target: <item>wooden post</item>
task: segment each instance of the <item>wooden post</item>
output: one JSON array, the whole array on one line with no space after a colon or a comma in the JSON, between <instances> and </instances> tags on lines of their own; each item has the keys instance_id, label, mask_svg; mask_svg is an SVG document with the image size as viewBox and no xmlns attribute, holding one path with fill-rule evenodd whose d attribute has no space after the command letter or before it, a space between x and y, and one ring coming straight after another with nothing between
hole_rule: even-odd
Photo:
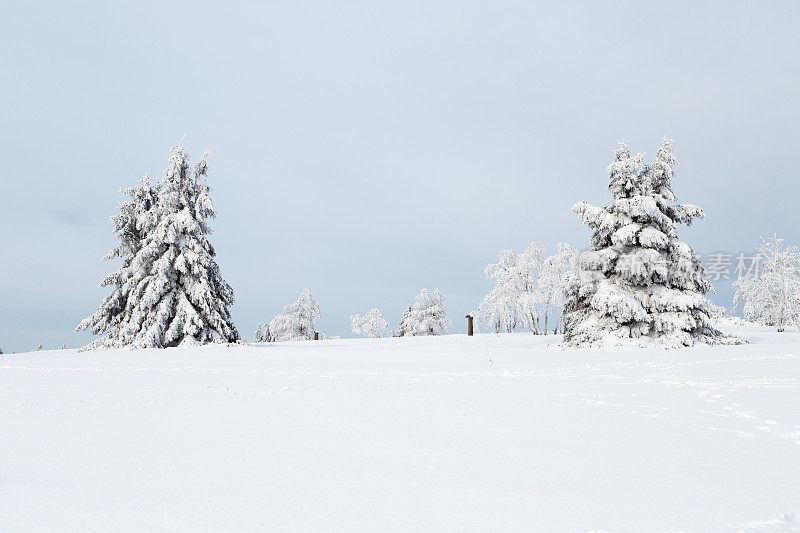
<instances>
[{"instance_id":1,"label":"wooden post","mask_svg":"<svg viewBox=\"0 0 800 533\"><path fill-rule=\"evenodd\" d=\"M316 332L315 330L314 335L314 339L315 341L319 340L319 332Z\"/></svg>"},{"instance_id":2,"label":"wooden post","mask_svg":"<svg viewBox=\"0 0 800 533\"><path fill-rule=\"evenodd\" d=\"M467 335L469 336L473 336L474 332L474 319L472 315L465 315L468 320L468 331Z\"/></svg>"}]
</instances>

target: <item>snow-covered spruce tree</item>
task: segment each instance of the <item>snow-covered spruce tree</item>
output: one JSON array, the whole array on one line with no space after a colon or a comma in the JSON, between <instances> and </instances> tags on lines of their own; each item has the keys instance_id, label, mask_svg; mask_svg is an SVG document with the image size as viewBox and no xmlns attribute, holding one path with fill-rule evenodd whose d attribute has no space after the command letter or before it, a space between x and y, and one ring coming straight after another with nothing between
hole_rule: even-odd
<instances>
[{"instance_id":1,"label":"snow-covered spruce tree","mask_svg":"<svg viewBox=\"0 0 800 533\"><path fill-rule=\"evenodd\" d=\"M270 334L269 327L269 323L263 324L263 330L261 324L258 325L256 330L254 336L253 342L270 342L273 340Z\"/></svg>"},{"instance_id":2,"label":"snow-covered spruce tree","mask_svg":"<svg viewBox=\"0 0 800 533\"><path fill-rule=\"evenodd\" d=\"M671 184L676 163L672 141L665 139L651 166L645 165L643 153L632 156L624 142L614 153L614 160L608 168L613 203L606 207L596 207L582 201L572 208L593 231L590 251L581 254L578 266L570 284L565 309L565 340L574 345L584 345L609 340L627 340L636 344L654 341L668 347L689 346L695 343L739 343L739 339L725 337L709 323L710 301L703 295L712 288L703 275L704 271L698 257L688 245L678 240L676 223L690 224L694 218L704 218L704 212L694 204L676 204Z\"/></svg>"},{"instance_id":3,"label":"snow-covered spruce tree","mask_svg":"<svg viewBox=\"0 0 800 533\"><path fill-rule=\"evenodd\" d=\"M733 283L736 288L734 299L734 311L741 311L746 319L765 325L777 327L777 331L782 332L787 328L800 327L800 250L794 245L785 246L783 240L774 236L768 239L763 239L759 248L759 256L758 270L754 269L746 275Z\"/></svg>"},{"instance_id":4,"label":"snow-covered spruce tree","mask_svg":"<svg viewBox=\"0 0 800 533\"><path fill-rule=\"evenodd\" d=\"M123 345L120 335L124 324L130 316L129 296L136 286L137 272L132 260L140 250L145 237L152 232L157 221L156 207L159 187L152 184L148 172L134 188L124 188L121 192L129 198L118 206L119 214L113 216L109 219L113 226L113 233L118 241L117 245L102 260L123 259L120 268L102 281L100 287L113 286L113 291L102 300L96 312L82 321L75 331L89 330L93 335L103 335L84 348L110 348Z\"/></svg>"},{"instance_id":5,"label":"snow-covered spruce tree","mask_svg":"<svg viewBox=\"0 0 800 533\"><path fill-rule=\"evenodd\" d=\"M412 306L408 306L404 312L398 325L397 329L392 332L392 337L399 337L410 336L411 332L411 326Z\"/></svg>"},{"instance_id":6,"label":"snow-covered spruce tree","mask_svg":"<svg viewBox=\"0 0 800 533\"><path fill-rule=\"evenodd\" d=\"M227 308L234 303L233 290L222 277L215 259L215 252L207 237L211 232L208 220L215 217L209 189L205 181L208 171L207 152L191 172L187 151L180 145L173 148L165 174L159 186L156 204L152 211L152 229L147 231L130 262L130 275L124 279L130 287L123 320L117 327L118 331L106 346L130 346L136 348L163 348L186 344L217 342L234 342L240 339Z\"/></svg>"},{"instance_id":7,"label":"snow-covered spruce tree","mask_svg":"<svg viewBox=\"0 0 800 533\"><path fill-rule=\"evenodd\" d=\"M444 302L444 297L437 287L431 295L424 287L417 295L408 320L409 329L406 331L404 336L424 336L441 335L447 332L451 324Z\"/></svg>"},{"instance_id":8,"label":"snow-covered spruce tree","mask_svg":"<svg viewBox=\"0 0 800 533\"><path fill-rule=\"evenodd\" d=\"M296 302L284 306L281 314L275 316L265 328L265 341L275 342L305 340L313 340L315 329L315 320L321 317L319 305L308 289L304 289Z\"/></svg>"},{"instance_id":9,"label":"snow-covered spruce tree","mask_svg":"<svg viewBox=\"0 0 800 533\"><path fill-rule=\"evenodd\" d=\"M373 338L380 338L384 332L388 331L389 325L384 318L380 310L376 308L372 308L363 316L357 314L351 316L351 324L353 333L357 335L362 335Z\"/></svg>"}]
</instances>

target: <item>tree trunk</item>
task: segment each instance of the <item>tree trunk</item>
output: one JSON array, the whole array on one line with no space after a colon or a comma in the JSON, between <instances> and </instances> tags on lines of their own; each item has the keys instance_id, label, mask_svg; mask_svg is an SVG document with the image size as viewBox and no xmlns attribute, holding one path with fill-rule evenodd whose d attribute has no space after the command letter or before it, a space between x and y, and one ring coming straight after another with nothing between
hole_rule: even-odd
<instances>
[{"instance_id":1,"label":"tree trunk","mask_svg":"<svg viewBox=\"0 0 800 533\"><path fill-rule=\"evenodd\" d=\"M545 309L544 335L545 334L546 336L548 329L549 312L551 303L551 299L549 296L548 298Z\"/></svg>"}]
</instances>

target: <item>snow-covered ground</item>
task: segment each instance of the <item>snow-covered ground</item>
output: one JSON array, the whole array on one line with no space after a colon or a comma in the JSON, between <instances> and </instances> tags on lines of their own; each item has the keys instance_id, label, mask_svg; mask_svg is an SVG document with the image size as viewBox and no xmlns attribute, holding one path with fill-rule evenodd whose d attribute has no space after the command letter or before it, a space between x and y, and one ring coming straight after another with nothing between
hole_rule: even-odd
<instances>
[{"instance_id":1,"label":"snow-covered ground","mask_svg":"<svg viewBox=\"0 0 800 533\"><path fill-rule=\"evenodd\" d=\"M650 351L578 351L557 347L559 338L523 335L319 341L264 345L81 353L67 350L0 356L0 531L41 530L109 531L126 530L566 531L800 531L800 335L739 326L751 345Z\"/></svg>"}]
</instances>

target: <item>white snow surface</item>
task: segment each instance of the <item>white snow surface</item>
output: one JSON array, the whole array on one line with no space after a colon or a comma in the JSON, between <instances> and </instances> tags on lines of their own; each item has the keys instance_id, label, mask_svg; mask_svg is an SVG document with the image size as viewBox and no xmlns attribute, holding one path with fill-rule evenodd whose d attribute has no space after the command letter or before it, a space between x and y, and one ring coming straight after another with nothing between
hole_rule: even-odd
<instances>
[{"instance_id":1,"label":"white snow surface","mask_svg":"<svg viewBox=\"0 0 800 533\"><path fill-rule=\"evenodd\" d=\"M0 530L145 531L253 530L306 531L800 531L800 334L739 325L726 329L752 341L743 346L699 346L682 349L576 349L559 347L560 337L520 334L335 340L75 353L72 349L0 356Z\"/></svg>"}]
</instances>

